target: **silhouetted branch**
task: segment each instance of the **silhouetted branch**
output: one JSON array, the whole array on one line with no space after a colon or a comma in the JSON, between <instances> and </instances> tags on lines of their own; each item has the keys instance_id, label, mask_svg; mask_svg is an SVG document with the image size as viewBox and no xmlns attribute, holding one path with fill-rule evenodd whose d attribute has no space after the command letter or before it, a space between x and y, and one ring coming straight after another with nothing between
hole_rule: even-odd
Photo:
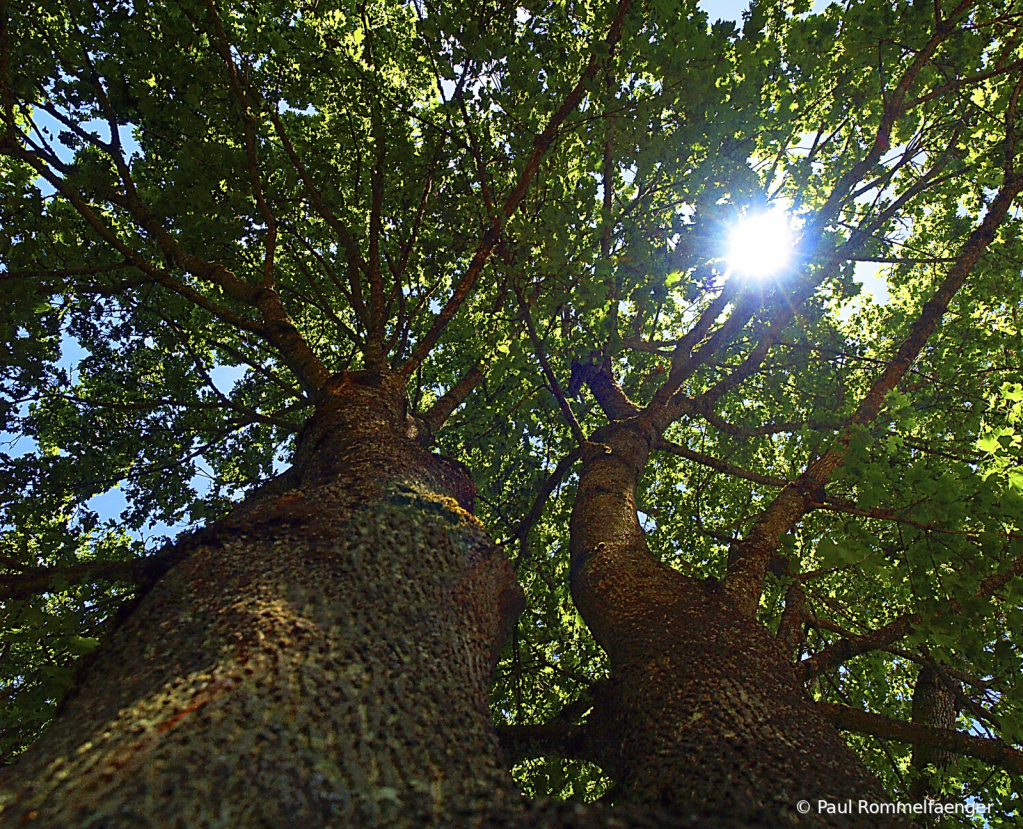
<instances>
[{"instance_id":1,"label":"silhouetted branch","mask_svg":"<svg viewBox=\"0 0 1023 829\"><path fill-rule=\"evenodd\" d=\"M586 444L586 439L568 400L558 380L551 367L541 340L535 327L529 307L520 290L516 285L515 292L530 340L534 348L534 352L562 413L578 446Z\"/></svg>"},{"instance_id":2,"label":"silhouetted branch","mask_svg":"<svg viewBox=\"0 0 1023 829\"><path fill-rule=\"evenodd\" d=\"M920 617L916 614L903 614L888 624L866 635L843 637L836 642L799 663L799 668L803 681L807 682L824 672L835 668L857 655L880 650L907 636L912 630L914 625L919 623Z\"/></svg>"},{"instance_id":3,"label":"silhouetted branch","mask_svg":"<svg viewBox=\"0 0 1023 829\"><path fill-rule=\"evenodd\" d=\"M160 551L152 555L125 561L98 561L58 568L36 568L14 575L0 575L0 600L6 601L24 599L44 592L65 589L70 586L97 581L126 582L142 585L151 584L185 556L186 549L178 545L169 545Z\"/></svg>"},{"instance_id":4,"label":"silhouetted branch","mask_svg":"<svg viewBox=\"0 0 1023 829\"><path fill-rule=\"evenodd\" d=\"M818 709L836 728L890 740L949 751L954 753L973 757L1016 773L1023 773L1023 753L1006 743L998 740L974 736L963 732L930 727L906 722L836 703L818 702Z\"/></svg>"},{"instance_id":5,"label":"silhouetted branch","mask_svg":"<svg viewBox=\"0 0 1023 829\"><path fill-rule=\"evenodd\" d=\"M727 462L706 454L695 451L663 438L659 438L654 443L653 449L664 451L732 476L773 487L784 487L790 483L785 479L754 472L734 464Z\"/></svg>"}]
</instances>

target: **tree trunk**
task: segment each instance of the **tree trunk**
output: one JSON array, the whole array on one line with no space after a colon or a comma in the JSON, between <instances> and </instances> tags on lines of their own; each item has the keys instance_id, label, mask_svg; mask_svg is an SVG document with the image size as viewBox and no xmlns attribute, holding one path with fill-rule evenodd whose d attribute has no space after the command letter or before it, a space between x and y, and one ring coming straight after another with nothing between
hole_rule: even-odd
<instances>
[{"instance_id":1,"label":"tree trunk","mask_svg":"<svg viewBox=\"0 0 1023 829\"><path fill-rule=\"evenodd\" d=\"M423 822L480 799L498 806L518 794L499 756L487 702L491 673L500 646L523 603L510 565L471 514L452 497L472 490L456 466L421 449L407 437L403 394L383 382L364 384L347 377L335 383L305 431L287 491L276 494L273 487L241 505L150 590L86 672L54 725L5 777L0 795L3 825L85 829L124 827L348 827Z\"/></svg>"},{"instance_id":2,"label":"tree trunk","mask_svg":"<svg viewBox=\"0 0 1023 829\"><path fill-rule=\"evenodd\" d=\"M954 687L946 686L946 682L951 682L948 677L942 677L932 665L922 665L919 670L913 692L911 719L912 723L943 729L954 729L958 713L958 706ZM942 771L956 760L954 753L928 746L914 745L911 762L913 777L909 787L909 794L915 801L930 799L942 800L938 791ZM928 815L922 822L925 827L952 825L953 820Z\"/></svg>"},{"instance_id":3,"label":"tree trunk","mask_svg":"<svg viewBox=\"0 0 1023 829\"><path fill-rule=\"evenodd\" d=\"M817 711L797 678L791 656L764 626L742 614L714 580L696 581L653 559L636 515L635 490L653 440L634 420L605 428L585 454L571 527L573 599L591 631L608 655L613 679L599 688L589 727L603 767L619 782L619 800L765 821L768 825L839 826L899 825L893 817L877 818L858 813L857 801L881 802L886 796L871 775ZM818 814L818 800L844 805L852 798L852 814ZM808 800L811 812L799 815L796 804Z\"/></svg>"}]
</instances>

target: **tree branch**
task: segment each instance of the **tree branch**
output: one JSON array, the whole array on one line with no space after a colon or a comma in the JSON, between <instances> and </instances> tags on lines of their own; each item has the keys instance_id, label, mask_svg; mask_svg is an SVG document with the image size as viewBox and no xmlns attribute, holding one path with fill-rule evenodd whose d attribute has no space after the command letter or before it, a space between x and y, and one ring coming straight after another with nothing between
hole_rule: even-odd
<instances>
[{"instance_id":1,"label":"tree branch","mask_svg":"<svg viewBox=\"0 0 1023 829\"><path fill-rule=\"evenodd\" d=\"M586 438L556 376L552 370L544 348L535 327L529 307L526 302L519 287L515 286L515 292L528 334L533 346L535 355L540 363L543 372L557 401L563 415L578 446L583 446L586 442Z\"/></svg>"},{"instance_id":2,"label":"tree branch","mask_svg":"<svg viewBox=\"0 0 1023 829\"><path fill-rule=\"evenodd\" d=\"M1018 774L1023 772L1023 752L999 740L974 736L963 732L930 727L898 720L837 703L817 702L819 712L838 729L874 736L884 739L944 750L978 759Z\"/></svg>"},{"instance_id":3,"label":"tree branch","mask_svg":"<svg viewBox=\"0 0 1023 829\"><path fill-rule=\"evenodd\" d=\"M668 452L675 455L732 476L773 487L786 487L791 481L773 476L760 474L709 455L691 450L678 444L663 438L657 438L653 445L653 449Z\"/></svg>"},{"instance_id":4,"label":"tree branch","mask_svg":"<svg viewBox=\"0 0 1023 829\"><path fill-rule=\"evenodd\" d=\"M549 497L560 484L571 468L582 455L582 450L581 446L576 446L573 450L563 457L552 472L548 476L534 500L528 513L516 526L508 540L501 543L505 545L514 540L520 541L521 545L520 554L514 565L517 569L530 558L530 552L528 546L528 535L541 516L545 505Z\"/></svg>"},{"instance_id":5,"label":"tree branch","mask_svg":"<svg viewBox=\"0 0 1023 829\"><path fill-rule=\"evenodd\" d=\"M443 395L437 399L427 412L417 417L424 428L425 443L429 443L442 428L453 413L464 402L475 387L481 382L485 375L484 369L480 363L476 363Z\"/></svg>"},{"instance_id":6,"label":"tree branch","mask_svg":"<svg viewBox=\"0 0 1023 829\"><path fill-rule=\"evenodd\" d=\"M908 635L920 620L919 614L906 613L884 626L864 635L844 637L799 663L798 668L803 682L808 682L825 672L836 668L855 656L866 653L881 650Z\"/></svg>"},{"instance_id":7,"label":"tree branch","mask_svg":"<svg viewBox=\"0 0 1023 829\"><path fill-rule=\"evenodd\" d=\"M571 374L567 393L571 398L578 394L584 383L588 385L601 408L609 420L627 420L639 414L642 410L625 393L615 378L611 369L610 361L599 352L593 352L587 356L585 362L579 359L573 360Z\"/></svg>"},{"instance_id":8,"label":"tree branch","mask_svg":"<svg viewBox=\"0 0 1023 829\"><path fill-rule=\"evenodd\" d=\"M556 721L541 725L496 725L496 731L506 763L510 766L534 757L555 756L570 759L587 759L592 755L586 727L561 721Z\"/></svg>"},{"instance_id":9,"label":"tree branch","mask_svg":"<svg viewBox=\"0 0 1023 829\"><path fill-rule=\"evenodd\" d=\"M8 601L24 599L45 592L65 589L69 586L101 580L116 582L128 582L142 585L151 584L185 556L187 550L181 545L171 544L155 554L126 561L98 561L58 568L36 568L14 575L0 575L0 600Z\"/></svg>"}]
</instances>

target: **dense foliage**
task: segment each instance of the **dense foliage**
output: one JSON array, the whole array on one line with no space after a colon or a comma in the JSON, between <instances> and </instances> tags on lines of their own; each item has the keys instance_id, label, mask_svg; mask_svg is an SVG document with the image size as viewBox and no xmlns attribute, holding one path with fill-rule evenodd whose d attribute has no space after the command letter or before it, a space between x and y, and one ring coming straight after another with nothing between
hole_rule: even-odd
<instances>
[{"instance_id":1,"label":"dense foliage","mask_svg":"<svg viewBox=\"0 0 1023 829\"><path fill-rule=\"evenodd\" d=\"M990 826L1013 826L1021 792L1023 600L1023 318L1021 247L1023 5L1017 0L852 1L810 14L808 2L757 2L738 25L710 17L691 0L624 3L277 0L1 2L0 277L3 328L0 585L0 681L5 699L0 748L8 761L45 729L79 659L132 590L131 562L159 546L151 528L208 523L285 464L316 391L310 353L328 370L404 371L413 408L425 412L453 387L464 401L437 437L438 447L473 470L481 519L511 556L530 601L498 669L492 702L499 723L541 723L555 718L603 674L602 657L568 597L568 522L578 441L608 421L579 376L604 363L637 405L671 397L677 413L644 477L639 504L652 549L688 575L722 577L731 543L746 536L781 490L836 445L845 453L811 511L782 539L757 616L774 629L789 606L805 607L796 648L815 698L877 713L872 733L849 738L892 793L908 793L921 773L889 720L909 720L919 666L934 666L957 703L959 730L992 740L990 757L957 755L932 784L950 797L991 803ZM790 264L759 282L727 266L729 231L740 217L774 207L788 211L796 239ZM553 757L525 760L516 772L527 793L594 799L607 786L598 769ZM117 487L128 504L119 516L99 515L95 499ZM876 271L887 290L872 298L860 283Z\"/></svg>"}]
</instances>

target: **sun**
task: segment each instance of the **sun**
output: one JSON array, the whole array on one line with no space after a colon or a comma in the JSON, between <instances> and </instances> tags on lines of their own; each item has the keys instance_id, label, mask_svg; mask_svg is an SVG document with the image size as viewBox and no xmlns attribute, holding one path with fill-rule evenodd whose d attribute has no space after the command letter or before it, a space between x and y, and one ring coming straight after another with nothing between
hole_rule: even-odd
<instances>
[{"instance_id":1,"label":"sun","mask_svg":"<svg viewBox=\"0 0 1023 829\"><path fill-rule=\"evenodd\" d=\"M764 278L774 275L787 264L792 251L792 237L791 218L782 210L777 209L766 212L747 215L731 230L727 263L732 270L756 278Z\"/></svg>"}]
</instances>

